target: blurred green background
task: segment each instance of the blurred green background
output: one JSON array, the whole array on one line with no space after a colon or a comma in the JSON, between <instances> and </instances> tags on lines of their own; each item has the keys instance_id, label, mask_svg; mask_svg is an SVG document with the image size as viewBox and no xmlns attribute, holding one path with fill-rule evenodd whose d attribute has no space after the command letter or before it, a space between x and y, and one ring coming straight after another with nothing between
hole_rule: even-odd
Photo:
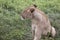
<instances>
[{"instance_id":1,"label":"blurred green background","mask_svg":"<svg viewBox=\"0 0 60 40\"><path fill-rule=\"evenodd\" d=\"M60 0L0 0L0 40L32 40L32 36L31 33L32 35L31 31L30 20L26 20L22 21L20 18L20 15L23 10L28 6L33 5L31 4L36 4L38 8L47 14L50 20L52 26L54 26L56 28L57 34L55 38L55 40L60 40ZM48 40L47 38L46 40Z\"/></svg>"}]
</instances>

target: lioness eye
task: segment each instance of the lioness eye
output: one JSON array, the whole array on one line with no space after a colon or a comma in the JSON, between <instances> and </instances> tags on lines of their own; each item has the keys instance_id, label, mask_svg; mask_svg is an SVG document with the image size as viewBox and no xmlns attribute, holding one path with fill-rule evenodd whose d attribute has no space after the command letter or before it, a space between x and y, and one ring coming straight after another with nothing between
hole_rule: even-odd
<instances>
[{"instance_id":1,"label":"lioness eye","mask_svg":"<svg viewBox=\"0 0 60 40\"><path fill-rule=\"evenodd\" d=\"M30 15L31 17L31 14Z\"/></svg>"}]
</instances>

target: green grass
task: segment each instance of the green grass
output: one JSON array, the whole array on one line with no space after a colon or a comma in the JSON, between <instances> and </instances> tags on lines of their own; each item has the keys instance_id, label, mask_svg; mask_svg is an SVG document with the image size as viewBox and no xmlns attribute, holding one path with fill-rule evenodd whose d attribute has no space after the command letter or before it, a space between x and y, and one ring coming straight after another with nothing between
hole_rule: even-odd
<instances>
[{"instance_id":1,"label":"green grass","mask_svg":"<svg viewBox=\"0 0 60 40\"><path fill-rule=\"evenodd\" d=\"M31 33L31 29L30 22L29 20L22 21L20 18L20 15L23 10L28 6L33 5L31 4L36 4L38 8L47 14L51 22L51 25L55 27L57 32L57 34L55 38L55 40L60 40L60 0L0 0L0 40L31 40L32 38L30 37L32 37ZM48 40L48 39L47 38L47 40Z\"/></svg>"}]
</instances>

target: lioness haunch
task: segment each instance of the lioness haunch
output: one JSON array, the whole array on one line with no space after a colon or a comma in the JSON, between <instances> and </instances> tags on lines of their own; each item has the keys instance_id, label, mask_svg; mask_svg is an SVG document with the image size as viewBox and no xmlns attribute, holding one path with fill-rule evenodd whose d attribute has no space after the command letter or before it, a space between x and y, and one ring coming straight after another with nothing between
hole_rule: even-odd
<instances>
[{"instance_id":1,"label":"lioness haunch","mask_svg":"<svg viewBox=\"0 0 60 40\"><path fill-rule=\"evenodd\" d=\"M48 35L48 33L51 33L52 38L53 37L56 35L56 31L54 27L52 27L48 18L46 14L40 10L38 9L36 5L32 5L28 7L22 12L21 17L21 19L26 19L27 18L31 19L32 32L33 40L40 40L42 35Z\"/></svg>"}]
</instances>

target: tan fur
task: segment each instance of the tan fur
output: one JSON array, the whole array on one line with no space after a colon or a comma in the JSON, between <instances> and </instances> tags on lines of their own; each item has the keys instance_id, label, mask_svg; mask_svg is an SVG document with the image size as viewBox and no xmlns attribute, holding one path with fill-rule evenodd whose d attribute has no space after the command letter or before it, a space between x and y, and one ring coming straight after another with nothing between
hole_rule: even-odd
<instances>
[{"instance_id":1,"label":"tan fur","mask_svg":"<svg viewBox=\"0 0 60 40\"><path fill-rule=\"evenodd\" d=\"M56 36L54 34L56 34L55 28L53 28L50 23L50 22L46 14L37 8L35 7L35 5L32 5L23 11L22 14L21 14L24 19L29 18L31 19L31 24L32 24L31 26L32 26L32 35L33 35L33 40L40 40L41 37L41 35L47 35L48 33L52 33L53 36ZM53 35L53 32L55 32ZM50 32L53 31L53 32Z\"/></svg>"},{"instance_id":2,"label":"tan fur","mask_svg":"<svg viewBox=\"0 0 60 40\"><path fill-rule=\"evenodd\" d=\"M56 34L56 31L54 27L52 27L52 32L51 33L53 38Z\"/></svg>"}]
</instances>

